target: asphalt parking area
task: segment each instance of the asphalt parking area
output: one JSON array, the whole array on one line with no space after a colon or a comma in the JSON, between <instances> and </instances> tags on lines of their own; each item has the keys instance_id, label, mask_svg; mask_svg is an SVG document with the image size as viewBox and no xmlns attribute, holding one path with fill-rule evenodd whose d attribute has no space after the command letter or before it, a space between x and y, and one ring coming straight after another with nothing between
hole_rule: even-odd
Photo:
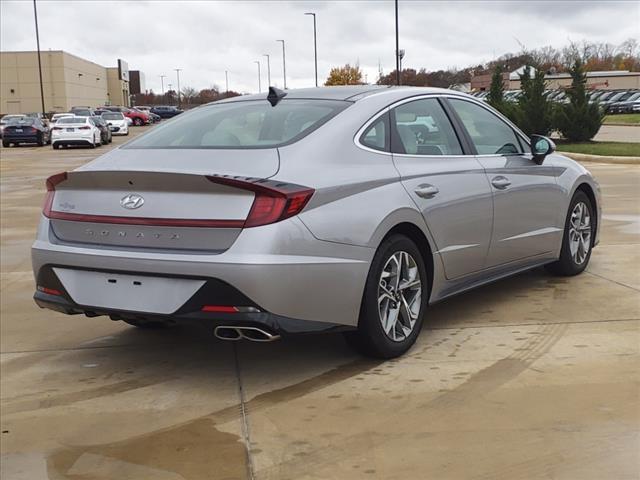
<instances>
[{"instance_id":1,"label":"asphalt parking area","mask_svg":"<svg viewBox=\"0 0 640 480\"><path fill-rule=\"evenodd\" d=\"M145 332L105 318L69 317L38 308L34 303L29 251L42 205L44 179L51 174L81 165L109 148L53 151L49 146L0 149L2 251L0 345L2 478L15 480L132 478L161 480L238 479L537 479L636 479L640 474L640 267L640 166L587 164L601 183L605 200L602 239L585 274L571 278L550 277L541 268L457 297L430 308L426 329L408 355L386 363L357 358L336 335L304 337L267 344L227 343L217 340L209 332L182 328Z\"/></svg>"}]
</instances>

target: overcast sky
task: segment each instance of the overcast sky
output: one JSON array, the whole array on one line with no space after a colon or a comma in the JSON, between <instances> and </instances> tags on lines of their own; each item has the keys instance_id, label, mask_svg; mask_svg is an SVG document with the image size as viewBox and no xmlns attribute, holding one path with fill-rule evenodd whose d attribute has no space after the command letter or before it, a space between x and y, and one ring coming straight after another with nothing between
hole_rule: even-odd
<instances>
[{"instance_id":1,"label":"overcast sky","mask_svg":"<svg viewBox=\"0 0 640 480\"><path fill-rule=\"evenodd\" d=\"M160 92L160 74L168 75L164 83L176 85L176 68L182 68L179 83L201 89L215 84L224 90L226 69L229 73L229 88L241 92L257 92L257 60L261 60L263 91L267 82L266 54L271 54L271 84L282 86L282 51L277 39L286 40L287 80L289 88L313 86L313 19L304 12L317 13L319 82L323 83L332 66L359 62L369 82L376 82L379 62L386 74L395 67L394 2L385 0L353 1L198 1L128 1L38 0L38 12L42 50L63 50L106 66L116 66L117 57L126 60L130 68L144 71L147 89ZM629 38L640 38L640 2L576 1L447 2L400 0L400 47L406 50L403 67L438 69L482 63L507 52L519 52L521 44L530 49L549 45L560 47L571 41L585 40L618 44ZM1 50L36 50L32 2L24 0L0 0Z\"/></svg>"}]
</instances>

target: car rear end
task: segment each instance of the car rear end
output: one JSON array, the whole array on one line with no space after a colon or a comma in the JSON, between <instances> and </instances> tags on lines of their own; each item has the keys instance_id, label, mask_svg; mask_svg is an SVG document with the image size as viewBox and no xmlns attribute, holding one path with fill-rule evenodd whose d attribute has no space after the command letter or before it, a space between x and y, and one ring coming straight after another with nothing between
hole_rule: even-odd
<instances>
[{"instance_id":1,"label":"car rear end","mask_svg":"<svg viewBox=\"0 0 640 480\"><path fill-rule=\"evenodd\" d=\"M112 135L128 135L128 123L125 116L118 112L108 112L101 115L103 119L107 124L111 131Z\"/></svg>"},{"instance_id":2,"label":"car rear end","mask_svg":"<svg viewBox=\"0 0 640 480\"><path fill-rule=\"evenodd\" d=\"M61 146L74 145L80 145L89 146L94 144L94 132L92 127L88 121L88 117L79 117L66 117L59 119L51 130L51 142L54 148Z\"/></svg>"},{"instance_id":3,"label":"car rear end","mask_svg":"<svg viewBox=\"0 0 640 480\"><path fill-rule=\"evenodd\" d=\"M3 144L36 143L42 138L43 133L35 124L35 119L25 117L16 120L12 120L4 126L3 135Z\"/></svg>"},{"instance_id":4,"label":"car rear end","mask_svg":"<svg viewBox=\"0 0 640 480\"><path fill-rule=\"evenodd\" d=\"M351 289L367 274L369 250L317 240L298 218L314 194L314 188L273 178L281 168L277 146L296 132L284 133L256 142L242 133L262 131L260 113L245 116L238 122L207 118L206 108L188 114L189 122L162 124L124 147L112 151L81 169L51 177L47 183L47 198L32 255L37 288L35 299L39 306L70 314L103 315L132 322L195 322L223 328L220 335L252 331L264 339L282 334L327 330L353 323L359 307ZM345 107L333 105L306 122L303 114L298 116L309 132ZM313 277L327 286L316 292L307 282ZM207 131L217 123L223 131ZM194 138L192 130L202 129Z\"/></svg>"}]
</instances>

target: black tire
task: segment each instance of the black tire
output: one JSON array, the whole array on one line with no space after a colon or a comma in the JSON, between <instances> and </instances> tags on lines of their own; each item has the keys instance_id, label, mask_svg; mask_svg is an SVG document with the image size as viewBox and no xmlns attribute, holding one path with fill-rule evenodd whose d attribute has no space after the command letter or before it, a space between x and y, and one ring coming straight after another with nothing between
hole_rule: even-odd
<instances>
[{"instance_id":1,"label":"black tire","mask_svg":"<svg viewBox=\"0 0 640 480\"><path fill-rule=\"evenodd\" d=\"M96 147L95 143L92 141L91 141L89 146L91 149L95 149Z\"/></svg>"},{"instance_id":2,"label":"black tire","mask_svg":"<svg viewBox=\"0 0 640 480\"><path fill-rule=\"evenodd\" d=\"M148 321L126 320L122 320L126 323L132 326L142 329L162 329L170 327L171 325L167 323L158 321Z\"/></svg>"},{"instance_id":3,"label":"black tire","mask_svg":"<svg viewBox=\"0 0 640 480\"><path fill-rule=\"evenodd\" d=\"M44 146L45 142L44 141L44 137L41 133L37 138L37 145L41 147Z\"/></svg>"},{"instance_id":4,"label":"black tire","mask_svg":"<svg viewBox=\"0 0 640 480\"><path fill-rule=\"evenodd\" d=\"M376 253L372 262L366 283L362 301L358 326L357 330L344 333L348 344L356 350L364 355L376 358L388 359L400 356L411 348L421 331L428 302L429 294L427 272L422 254L413 241L404 235L394 234L383 241ZM421 291L420 309L411 333L400 341L394 341L385 333L380 317L378 304L379 282L385 266L392 256L399 252L407 252L413 259L418 269L421 283Z\"/></svg>"},{"instance_id":5,"label":"black tire","mask_svg":"<svg viewBox=\"0 0 640 480\"><path fill-rule=\"evenodd\" d=\"M3 140L2 143L3 147L8 148L9 148L11 144L9 144L11 143L5 140Z\"/></svg>"},{"instance_id":6,"label":"black tire","mask_svg":"<svg viewBox=\"0 0 640 480\"><path fill-rule=\"evenodd\" d=\"M53 149L58 149L62 146L58 143L56 143L52 145L53 147Z\"/></svg>"},{"instance_id":7,"label":"black tire","mask_svg":"<svg viewBox=\"0 0 640 480\"><path fill-rule=\"evenodd\" d=\"M595 225L596 218L593 206L588 196L582 191L578 190L574 195L569 205L565 223L560 256L557 261L547 265L545 267L550 273L560 276L573 276L581 273L588 265L592 251L596 224ZM570 241L571 217L574 210L579 203L583 203L587 208L590 220L590 230L589 249L583 261L579 263L575 260L571 252Z\"/></svg>"},{"instance_id":8,"label":"black tire","mask_svg":"<svg viewBox=\"0 0 640 480\"><path fill-rule=\"evenodd\" d=\"M144 122L143 121L142 119L138 118L134 118L133 120L133 124L136 126L142 126Z\"/></svg>"}]
</instances>

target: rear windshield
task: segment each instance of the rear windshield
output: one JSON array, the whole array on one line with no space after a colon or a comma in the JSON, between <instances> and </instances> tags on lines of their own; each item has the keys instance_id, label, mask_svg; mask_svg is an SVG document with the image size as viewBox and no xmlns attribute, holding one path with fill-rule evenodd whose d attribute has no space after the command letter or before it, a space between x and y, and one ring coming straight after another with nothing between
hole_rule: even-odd
<instances>
[{"instance_id":1,"label":"rear windshield","mask_svg":"<svg viewBox=\"0 0 640 480\"><path fill-rule=\"evenodd\" d=\"M125 148L166 148L185 149L214 148L243 149L276 147L295 142L320 126L348 106L350 102L321 100L288 100L284 99L273 108L267 100L241 101L209 105L178 116L171 121L130 142Z\"/></svg>"},{"instance_id":2,"label":"rear windshield","mask_svg":"<svg viewBox=\"0 0 640 480\"><path fill-rule=\"evenodd\" d=\"M23 117L19 118L14 118L8 119L8 124L11 125L32 125L34 124L36 120L35 118L27 117Z\"/></svg>"},{"instance_id":3,"label":"rear windshield","mask_svg":"<svg viewBox=\"0 0 640 480\"><path fill-rule=\"evenodd\" d=\"M71 117L64 117L57 120L56 124L82 124L86 123L85 118Z\"/></svg>"},{"instance_id":4,"label":"rear windshield","mask_svg":"<svg viewBox=\"0 0 640 480\"><path fill-rule=\"evenodd\" d=\"M101 115L104 120L121 120L125 117L120 113L104 113Z\"/></svg>"}]
</instances>

